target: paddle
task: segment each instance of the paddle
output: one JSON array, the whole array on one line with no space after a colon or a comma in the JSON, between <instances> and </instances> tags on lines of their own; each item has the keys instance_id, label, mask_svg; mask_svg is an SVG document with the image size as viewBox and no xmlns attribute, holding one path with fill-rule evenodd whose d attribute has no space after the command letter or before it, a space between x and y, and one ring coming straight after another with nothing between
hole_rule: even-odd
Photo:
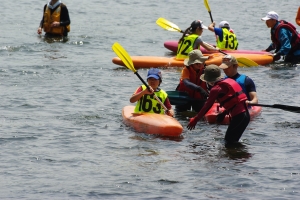
<instances>
[{"instance_id":1,"label":"paddle","mask_svg":"<svg viewBox=\"0 0 300 200\"><path fill-rule=\"evenodd\" d=\"M280 109L287 111L298 113L300 113L300 107L295 106L291 106L279 104L268 105L264 104L249 104L247 105L255 106L268 107Z\"/></svg>"},{"instance_id":2,"label":"paddle","mask_svg":"<svg viewBox=\"0 0 300 200\"><path fill-rule=\"evenodd\" d=\"M212 24L213 22L213 20L210 8L208 1L209 0L204 0L204 4L209 13L211 20Z\"/></svg>"},{"instance_id":3,"label":"paddle","mask_svg":"<svg viewBox=\"0 0 300 200\"><path fill-rule=\"evenodd\" d=\"M132 70L147 88L150 92L150 89L147 83L143 80L134 67L132 60L130 56L126 51L120 44L116 42L116 43L113 44L112 49L116 54L122 61L128 69ZM155 98L163 108L166 112L168 110L158 97L153 93Z\"/></svg>"},{"instance_id":4,"label":"paddle","mask_svg":"<svg viewBox=\"0 0 300 200\"><path fill-rule=\"evenodd\" d=\"M175 24L163 18L158 18L156 22L156 24L157 24L164 29L170 31L177 31L183 33L183 31ZM260 66L257 63L252 60L249 59L244 57L239 57L241 58L237 58L237 59L239 66L245 66L249 67L256 66ZM219 51L219 52L224 54L227 55L226 53L220 50ZM208 45L210 44L204 43Z\"/></svg>"},{"instance_id":5,"label":"paddle","mask_svg":"<svg viewBox=\"0 0 300 200\"><path fill-rule=\"evenodd\" d=\"M239 58L237 59L239 67L240 66L259 66L256 62L247 58L241 57L243 58ZM208 1L209 0L204 0L204 4L209 13L211 20L212 24L213 22L213 20L210 8ZM226 55L227 55L226 53L220 50L218 51L222 53Z\"/></svg>"},{"instance_id":6,"label":"paddle","mask_svg":"<svg viewBox=\"0 0 300 200\"><path fill-rule=\"evenodd\" d=\"M195 101L196 100L192 98L188 96L189 95L185 92L177 91L166 91L168 95L170 101L172 105L183 105L191 101ZM279 104L270 105L262 104L249 104L247 105L255 106L268 107L280 109L287 111L298 113L300 113L300 107L295 106L291 106ZM200 101L202 100L197 100ZM203 101L205 101L204 99Z\"/></svg>"}]
</instances>

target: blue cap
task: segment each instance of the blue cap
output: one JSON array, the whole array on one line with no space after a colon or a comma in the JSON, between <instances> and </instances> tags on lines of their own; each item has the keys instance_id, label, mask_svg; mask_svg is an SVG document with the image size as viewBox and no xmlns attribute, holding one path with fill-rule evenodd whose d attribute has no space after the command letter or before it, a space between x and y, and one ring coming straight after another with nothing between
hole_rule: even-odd
<instances>
[{"instance_id":1,"label":"blue cap","mask_svg":"<svg viewBox=\"0 0 300 200\"><path fill-rule=\"evenodd\" d=\"M161 79L160 80L162 79L162 75L160 70L156 68L153 68L149 69L147 76L147 79L152 77L153 78L157 79L157 80Z\"/></svg>"}]
</instances>

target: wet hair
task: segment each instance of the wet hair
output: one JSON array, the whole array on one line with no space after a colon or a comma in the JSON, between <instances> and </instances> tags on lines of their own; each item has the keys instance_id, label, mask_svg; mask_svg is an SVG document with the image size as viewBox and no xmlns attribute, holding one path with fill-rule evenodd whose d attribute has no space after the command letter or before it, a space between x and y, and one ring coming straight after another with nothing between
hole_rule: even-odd
<instances>
[{"instance_id":1,"label":"wet hair","mask_svg":"<svg viewBox=\"0 0 300 200\"><path fill-rule=\"evenodd\" d=\"M199 26L200 29L201 27L202 29L200 20L194 20L188 28L184 31L182 36L178 42L179 43L183 41L184 37L188 34L194 33Z\"/></svg>"}]
</instances>

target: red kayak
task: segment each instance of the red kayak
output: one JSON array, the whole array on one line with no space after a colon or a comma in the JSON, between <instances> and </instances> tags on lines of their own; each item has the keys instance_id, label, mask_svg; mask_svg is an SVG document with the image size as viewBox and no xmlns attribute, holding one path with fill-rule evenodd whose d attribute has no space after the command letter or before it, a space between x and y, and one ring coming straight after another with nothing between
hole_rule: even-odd
<instances>
[{"instance_id":1,"label":"red kayak","mask_svg":"<svg viewBox=\"0 0 300 200\"><path fill-rule=\"evenodd\" d=\"M250 54L269 54L267 55L271 54L269 52L252 50L221 50L224 52L229 54L232 53ZM173 41L168 41L164 42L164 44L165 48L166 48L176 53L177 52L178 42L178 41L171 40ZM214 53L216 52L211 52L206 50L206 49L201 46L200 49L201 50L203 54L209 54Z\"/></svg>"},{"instance_id":2,"label":"red kayak","mask_svg":"<svg viewBox=\"0 0 300 200\"><path fill-rule=\"evenodd\" d=\"M220 108L219 105L219 103L214 103L210 110L205 114L205 117L204 117L207 122L212 124L216 123L216 117L220 112L224 111L224 108ZM262 107L258 106L252 106L252 107L247 110L249 110L250 118L252 119L261 113ZM222 123L220 124L229 124L230 122L230 116L228 115L226 115Z\"/></svg>"}]
</instances>

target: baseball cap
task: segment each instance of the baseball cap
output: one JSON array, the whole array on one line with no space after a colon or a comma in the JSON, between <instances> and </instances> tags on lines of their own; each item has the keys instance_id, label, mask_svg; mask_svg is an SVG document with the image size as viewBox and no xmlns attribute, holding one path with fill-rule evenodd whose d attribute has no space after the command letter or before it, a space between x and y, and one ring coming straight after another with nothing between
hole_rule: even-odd
<instances>
[{"instance_id":1,"label":"baseball cap","mask_svg":"<svg viewBox=\"0 0 300 200\"><path fill-rule=\"evenodd\" d=\"M208 29L208 27L204 25L202 21L200 20L196 20L192 22L191 26L194 30L195 29L198 27L202 28L203 29Z\"/></svg>"},{"instance_id":2,"label":"baseball cap","mask_svg":"<svg viewBox=\"0 0 300 200\"><path fill-rule=\"evenodd\" d=\"M263 21L270 20L268 19L273 19L278 20L278 16L279 17L277 13L273 11L269 11L271 12L268 12L266 16L260 19Z\"/></svg>"},{"instance_id":3,"label":"baseball cap","mask_svg":"<svg viewBox=\"0 0 300 200\"><path fill-rule=\"evenodd\" d=\"M147 75L147 79L152 77L153 78L157 79L157 80L161 79L160 80L162 79L162 75L160 70L157 68L150 68Z\"/></svg>"},{"instance_id":4,"label":"baseball cap","mask_svg":"<svg viewBox=\"0 0 300 200\"><path fill-rule=\"evenodd\" d=\"M202 81L209 82L214 82L221 79L222 78L221 74L221 70L220 69L217 65L212 64L207 66L206 67L204 70L204 74L201 75L200 78Z\"/></svg>"},{"instance_id":5,"label":"baseball cap","mask_svg":"<svg viewBox=\"0 0 300 200\"><path fill-rule=\"evenodd\" d=\"M221 21L219 24L219 28L224 28L225 27L230 29L230 26L228 22L226 21Z\"/></svg>"},{"instance_id":6,"label":"baseball cap","mask_svg":"<svg viewBox=\"0 0 300 200\"><path fill-rule=\"evenodd\" d=\"M226 69L233 65L239 64L238 63L235 57L230 55L225 55L222 59L222 63L219 67L222 69Z\"/></svg>"},{"instance_id":7,"label":"baseball cap","mask_svg":"<svg viewBox=\"0 0 300 200\"><path fill-rule=\"evenodd\" d=\"M184 60L184 64L185 66L189 66L193 64L199 63L203 63L210 57L208 56L203 56L202 52L198 49L194 49L196 50L192 50L188 55L190 57Z\"/></svg>"}]
</instances>

